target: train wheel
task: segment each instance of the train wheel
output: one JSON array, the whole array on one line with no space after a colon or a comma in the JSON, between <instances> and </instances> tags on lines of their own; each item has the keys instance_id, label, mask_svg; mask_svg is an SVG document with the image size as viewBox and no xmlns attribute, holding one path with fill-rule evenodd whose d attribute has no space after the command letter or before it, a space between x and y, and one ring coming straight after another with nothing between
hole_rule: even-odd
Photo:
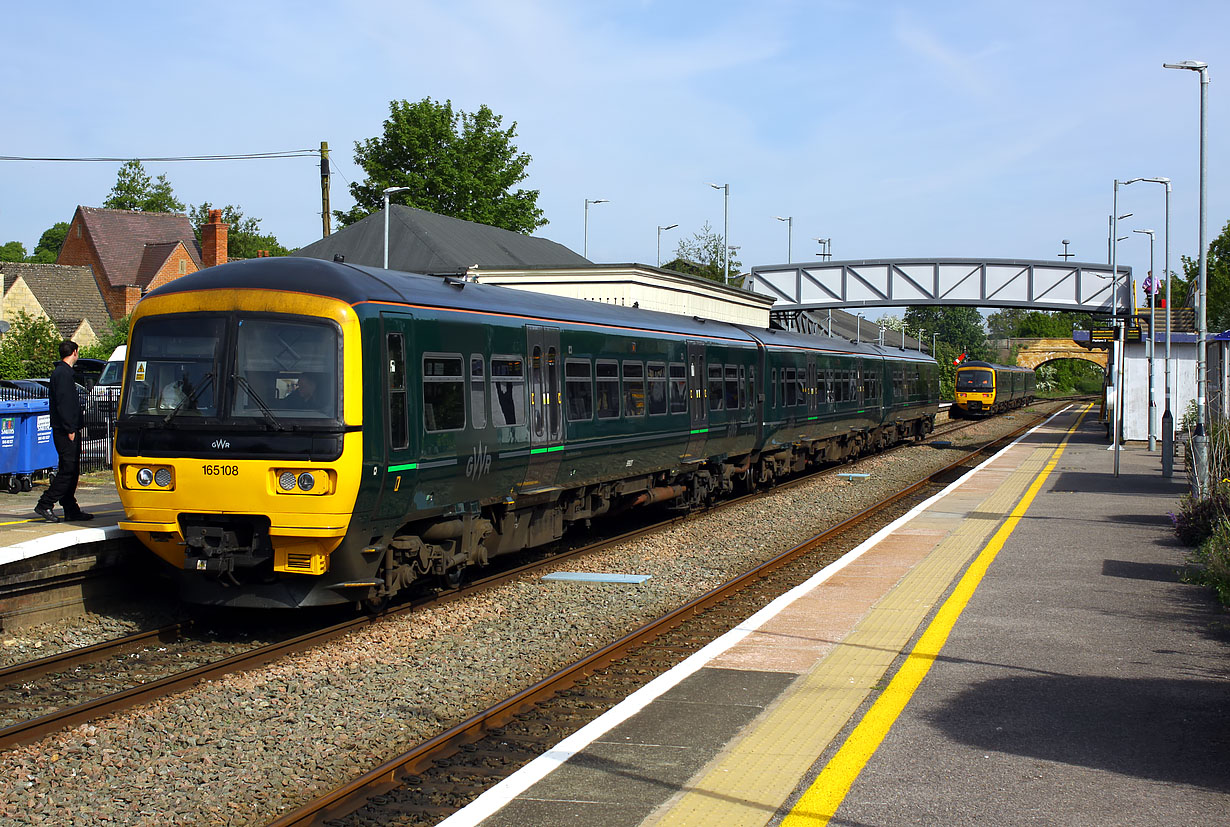
<instances>
[{"instance_id":1,"label":"train wheel","mask_svg":"<svg viewBox=\"0 0 1230 827\"><path fill-rule=\"evenodd\" d=\"M370 597L362 599L360 603L363 612L370 615L376 615L381 613L388 606L390 598L386 593L376 597Z\"/></svg>"}]
</instances>

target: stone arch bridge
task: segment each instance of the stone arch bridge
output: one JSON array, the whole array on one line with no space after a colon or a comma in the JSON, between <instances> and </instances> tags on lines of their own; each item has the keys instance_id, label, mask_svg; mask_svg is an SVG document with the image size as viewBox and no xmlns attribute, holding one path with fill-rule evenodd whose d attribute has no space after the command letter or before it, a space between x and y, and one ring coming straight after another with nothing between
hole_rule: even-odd
<instances>
[{"instance_id":1,"label":"stone arch bridge","mask_svg":"<svg viewBox=\"0 0 1230 827\"><path fill-rule=\"evenodd\" d=\"M1018 348L1016 362L1019 366L1034 369L1047 362L1059 359L1074 359L1088 361L1098 365L1104 370L1108 367L1108 349L1088 349L1076 343L1071 339L1051 338L1012 338L997 341L998 351L997 358L1003 363L1007 363L1014 348Z\"/></svg>"}]
</instances>

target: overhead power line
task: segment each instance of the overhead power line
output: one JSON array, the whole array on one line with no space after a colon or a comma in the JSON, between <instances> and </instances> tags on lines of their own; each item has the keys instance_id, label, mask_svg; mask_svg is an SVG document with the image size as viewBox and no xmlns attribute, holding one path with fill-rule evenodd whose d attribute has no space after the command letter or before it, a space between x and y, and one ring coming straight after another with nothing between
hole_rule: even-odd
<instances>
[{"instance_id":1,"label":"overhead power line","mask_svg":"<svg viewBox=\"0 0 1230 827\"><path fill-rule=\"evenodd\" d=\"M170 157L36 157L0 155L0 161L78 162L126 162L130 161L151 162L210 161L288 158L320 155L320 149L297 149L292 150L273 152L220 155L205 155Z\"/></svg>"}]
</instances>

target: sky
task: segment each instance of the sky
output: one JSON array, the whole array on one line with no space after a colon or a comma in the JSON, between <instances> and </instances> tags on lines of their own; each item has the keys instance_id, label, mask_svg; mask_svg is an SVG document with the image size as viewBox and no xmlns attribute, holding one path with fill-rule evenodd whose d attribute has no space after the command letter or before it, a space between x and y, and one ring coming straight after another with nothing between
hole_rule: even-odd
<instances>
[{"instance_id":1,"label":"sky","mask_svg":"<svg viewBox=\"0 0 1230 827\"><path fill-rule=\"evenodd\" d=\"M31 157L148 157L259 153L331 146L333 210L352 206L348 184L366 177L354 161L354 143L381 135L391 101L445 100L470 113L485 105L516 129L515 144L533 158L523 188L537 190L548 223L536 234L583 252L585 201L608 199L589 206L588 257L595 262L656 264L659 229L663 261L706 223L721 233L725 195L708 184L729 185L729 241L742 268L819 260L817 238L829 238L834 260L921 257L1056 259L1066 238L1076 261L1105 262L1114 179L1171 177L1171 268L1198 252L1199 74L1163 69L1163 62L1208 61L1208 239L1230 220L1230 141L1230 86L1225 34L1230 28L1230 5L1222 0L1185 2L860 2L837 0L562 2L551 0L432 0L167 3L70 1L58 4L6 3L6 43L0 51L0 155ZM322 235L318 160L299 158L219 162L145 162L147 173L166 174L181 202L235 205L291 249ZM71 218L77 205L102 206L121 163L0 161L0 244L16 239L32 251L44 229ZM1163 266L1164 188L1144 182L1120 189L1119 260L1142 274L1149 269L1149 238L1132 229L1156 229L1156 267Z\"/></svg>"}]
</instances>

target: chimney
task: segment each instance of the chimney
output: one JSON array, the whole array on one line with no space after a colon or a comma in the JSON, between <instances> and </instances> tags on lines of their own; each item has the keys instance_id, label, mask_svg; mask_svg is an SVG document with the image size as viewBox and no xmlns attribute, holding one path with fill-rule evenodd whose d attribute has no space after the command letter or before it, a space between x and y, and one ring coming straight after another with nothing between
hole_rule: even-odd
<instances>
[{"instance_id":1,"label":"chimney","mask_svg":"<svg viewBox=\"0 0 1230 827\"><path fill-rule=\"evenodd\" d=\"M205 268L227 263L228 257L228 225L221 223L221 210L215 209L209 212L209 223L202 225L201 230L202 264Z\"/></svg>"}]
</instances>

